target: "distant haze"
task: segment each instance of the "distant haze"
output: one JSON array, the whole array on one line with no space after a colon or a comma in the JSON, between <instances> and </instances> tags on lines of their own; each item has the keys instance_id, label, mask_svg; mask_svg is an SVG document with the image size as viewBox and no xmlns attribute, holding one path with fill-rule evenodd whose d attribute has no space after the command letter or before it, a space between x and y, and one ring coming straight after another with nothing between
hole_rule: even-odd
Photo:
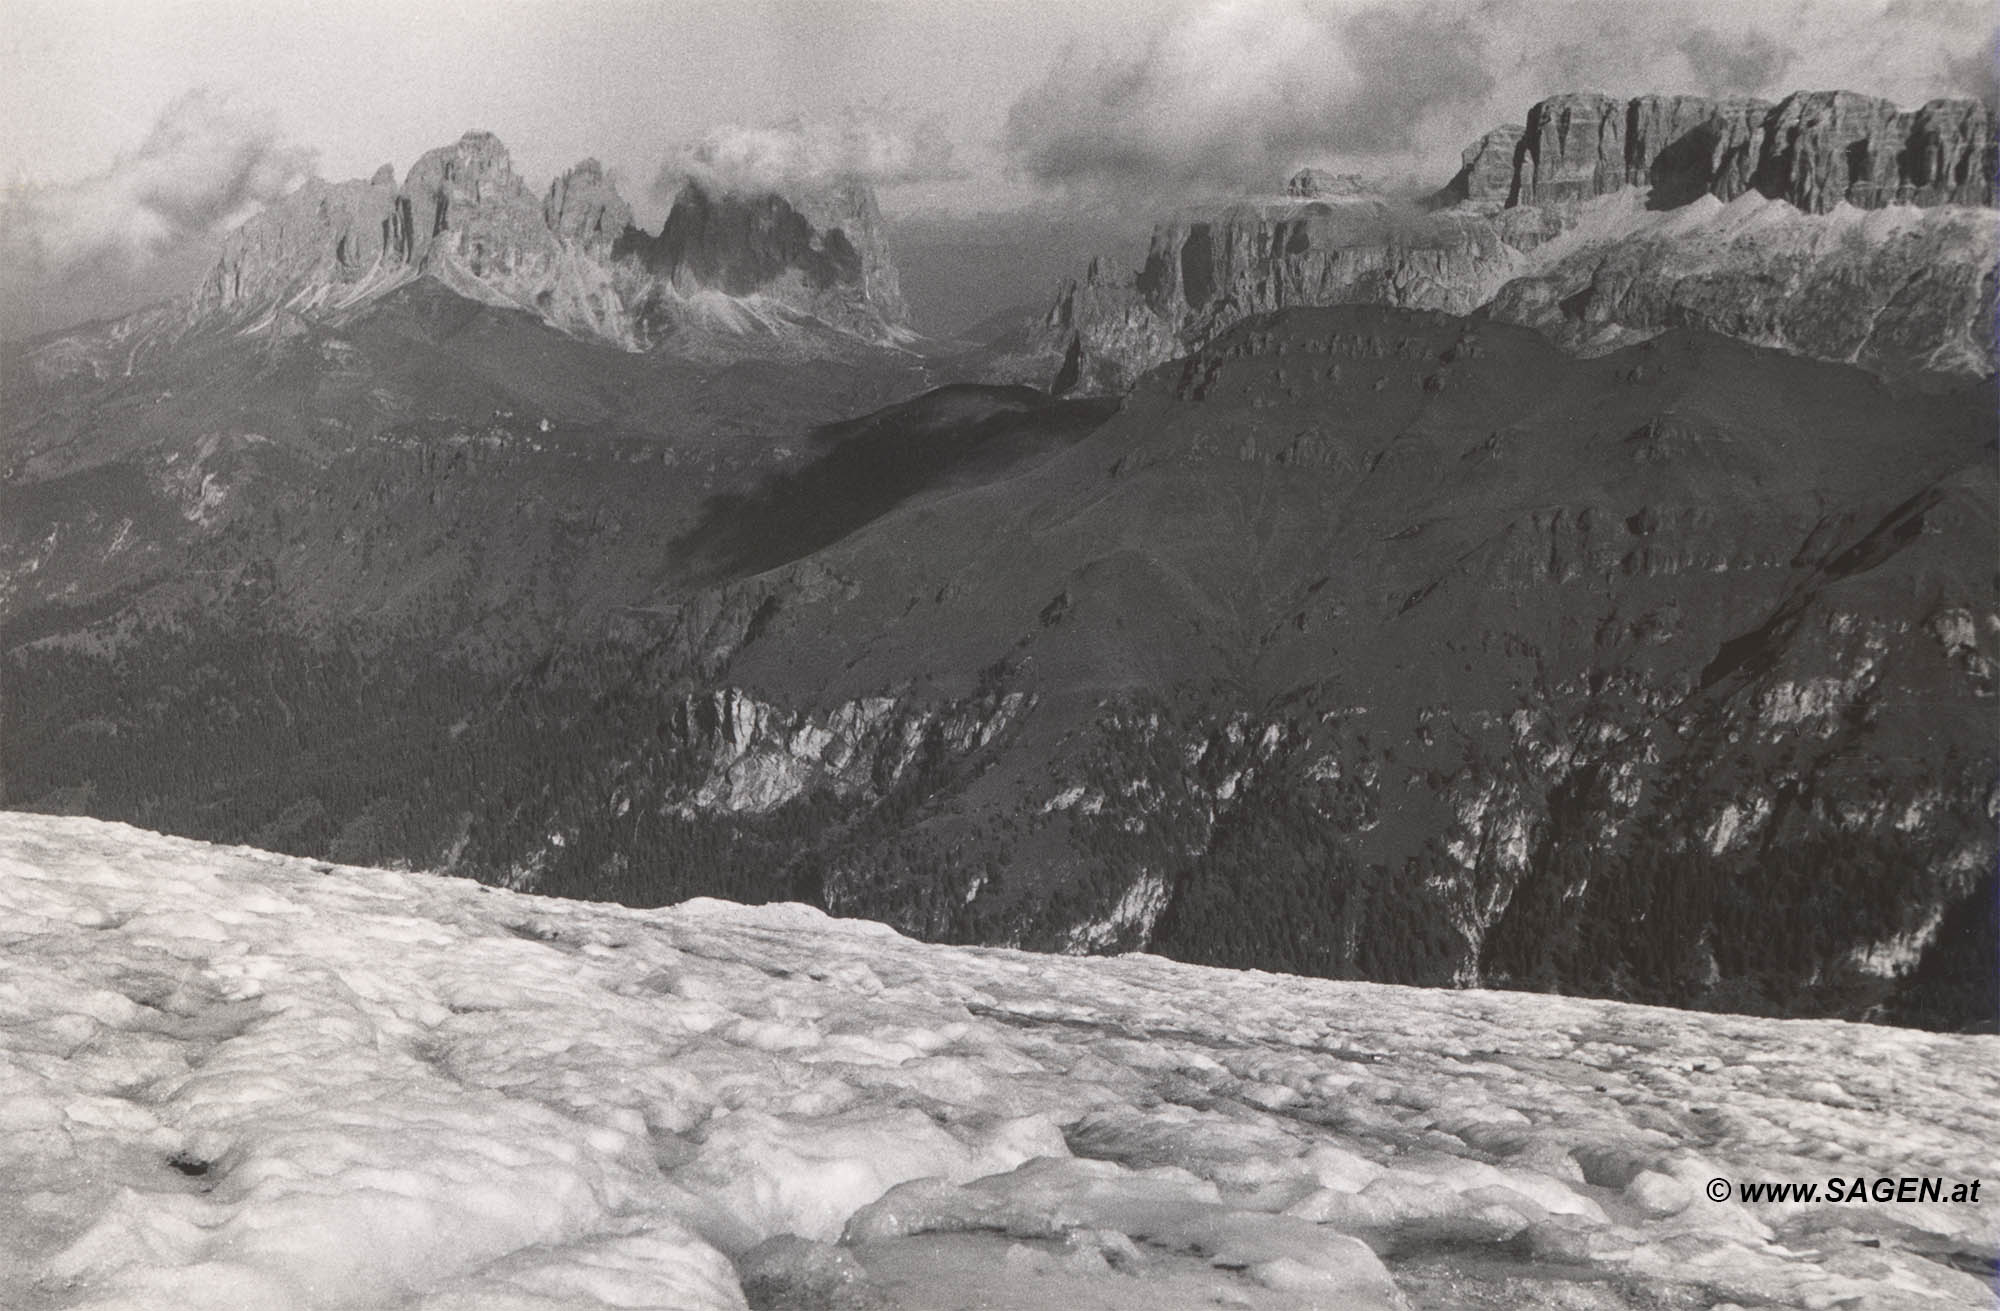
<instances>
[{"instance_id":1,"label":"distant haze","mask_svg":"<svg viewBox=\"0 0 2000 1311\"><path fill-rule=\"evenodd\" d=\"M1114 227L1138 228L1163 204L1274 186L1291 168L1314 163L1403 183L1443 181L1463 144L1556 90L1777 94L1838 86L1914 104L1937 95L1992 94L1994 11L1979 0L1688 0L1639 6L1608 0L1169 0L686 0L595 0L574 6L534 0L255 6L222 0L0 0L0 150L7 186L0 236L0 332L21 336L185 291L228 229L308 175L362 177L389 161L401 176L418 154L476 126L498 133L533 187L587 155L605 161L644 222L658 223L678 175L698 171L743 186L867 176L907 242L906 287L925 327L949 332L1044 291L1053 271L1075 264Z\"/></svg>"}]
</instances>

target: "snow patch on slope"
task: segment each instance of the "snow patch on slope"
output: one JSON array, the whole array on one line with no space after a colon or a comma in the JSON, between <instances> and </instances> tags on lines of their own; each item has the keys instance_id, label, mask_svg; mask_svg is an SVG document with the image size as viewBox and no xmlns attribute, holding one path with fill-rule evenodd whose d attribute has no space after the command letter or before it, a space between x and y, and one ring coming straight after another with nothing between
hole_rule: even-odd
<instances>
[{"instance_id":1,"label":"snow patch on slope","mask_svg":"<svg viewBox=\"0 0 2000 1311\"><path fill-rule=\"evenodd\" d=\"M37 1307L601 1307L791 1306L1372 1307L1457 1303L1466 1280L1501 1280L1519 1301L1617 1307L1712 1303L1990 1307L1990 1290L1964 1270L1995 1250L1990 1204L1751 1205L1704 1199L1707 1179L1809 1181L1839 1174L2000 1178L1989 1109L2000 1097L2000 1041L1827 1023L1753 1020L1539 996L1420 990L1202 969L1142 956L1095 960L937 947L802 906L741 907L708 899L654 912L536 898L442 877L331 866L74 819L0 813L0 1289Z\"/></svg>"}]
</instances>

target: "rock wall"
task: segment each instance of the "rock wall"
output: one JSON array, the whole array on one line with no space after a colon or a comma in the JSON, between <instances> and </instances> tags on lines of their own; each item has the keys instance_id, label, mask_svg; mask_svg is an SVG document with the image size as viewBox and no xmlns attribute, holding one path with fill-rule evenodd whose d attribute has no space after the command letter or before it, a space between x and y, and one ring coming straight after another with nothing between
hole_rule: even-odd
<instances>
[{"instance_id":1,"label":"rock wall","mask_svg":"<svg viewBox=\"0 0 2000 1311\"><path fill-rule=\"evenodd\" d=\"M1535 327L1560 345L1583 354L1602 353L1676 327L1703 329L1813 357L1855 363L1887 377L1922 372L1976 377L1993 369L1992 271L2000 257L2000 231L1990 211L1955 206L1893 209L1815 217L1774 201L1743 199L1728 207L1706 200L1714 210L1693 239L1659 215L1633 207L1617 240L1591 240L1573 236L1546 246L1532 269L1506 283L1485 307L1494 318ZM1611 196L1595 203L1610 208L1626 202Z\"/></svg>"},{"instance_id":2,"label":"rock wall","mask_svg":"<svg viewBox=\"0 0 2000 1311\"><path fill-rule=\"evenodd\" d=\"M1706 192L1727 201L1751 189L1810 213L1827 213L1842 202L1868 210L1897 204L1990 206L1993 202L1994 136L1991 112L1974 100L1938 100L1909 112L1886 100L1839 91L1794 94L1775 106L1757 100L1648 95L1624 102L1596 94L1557 95L1532 107L1514 170L1511 204L1546 204L1587 199L1634 185L1661 188L1660 205L1682 204Z\"/></svg>"},{"instance_id":3,"label":"rock wall","mask_svg":"<svg viewBox=\"0 0 2000 1311\"><path fill-rule=\"evenodd\" d=\"M1508 125L1490 131L1463 152L1461 171L1447 187L1446 203L1511 204L1515 197L1515 176L1521 141L1525 129L1518 125Z\"/></svg>"},{"instance_id":4,"label":"rock wall","mask_svg":"<svg viewBox=\"0 0 2000 1311\"><path fill-rule=\"evenodd\" d=\"M1485 305L1581 351L1611 349L1673 326L1698 326L1819 358L1857 362L1885 373L1991 371L1995 140L1993 112L1975 100L1936 100L1914 111L1850 92L1797 93L1779 102L1651 94L1626 101L1591 93L1556 95L1530 108L1524 127L1498 127L1465 150L1457 176L1421 205L1398 204L1321 170L1305 169L1289 181L1287 202L1176 218L1156 228L1144 266L1123 282L1099 272L1061 287L1037 343L1064 384L1119 389L1149 367L1199 346L1242 317L1290 305L1362 302L1464 313ZM1833 214L1839 207L1936 211L1912 220L1859 225ZM1671 225L1659 217L1700 202L1717 207Z\"/></svg>"},{"instance_id":5,"label":"rock wall","mask_svg":"<svg viewBox=\"0 0 2000 1311\"><path fill-rule=\"evenodd\" d=\"M692 323L782 330L790 321L813 320L872 341L900 336L908 317L872 192L861 182L844 182L819 195L713 196L694 184L683 190L657 237L633 227L631 209L597 160L586 159L556 179L539 200L515 172L505 146L489 132L469 132L455 144L422 155L399 188L387 164L368 182L310 183L233 233L195 299L195 320L254 324L278 311L337 312L418 276L436 276L464 295L523 308L568 331L641 350ZM738 314L717 301L755 303Z\"/></svg>"}]
</instances>

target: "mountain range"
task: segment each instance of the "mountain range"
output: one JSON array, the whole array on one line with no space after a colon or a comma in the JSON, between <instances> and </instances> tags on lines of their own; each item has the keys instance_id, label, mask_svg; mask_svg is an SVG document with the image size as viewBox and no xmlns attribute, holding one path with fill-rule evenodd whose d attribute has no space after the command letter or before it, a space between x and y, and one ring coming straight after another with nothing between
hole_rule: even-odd
<instances>
[{"instance_id":1,"label":"mountain range","mask_svg":"<svg viewBox=\"0 0 2000 1311\"><path fill-rule=\"evenodd\" d=\"M2000 246L1994 215L1995 133L1991 109L1975 100L1936 100L1914 111L1850 92L1793 94L1780 102L1651 95L1624 101L1597 94L1556 95L1531 107L1525 124L1496 128L1466 149L1459 173L1431 196L1395 199L1308 169L1275 200L1178 215L1156 227L1143 267L1129 275L1103 260L1064 286L1034 332L1033 347L1064 387L1120 390L1146 369L1201 345L1243 317L1289 306L1360 302L1485 315L1533 327L1574 352L1599 354L1676 327L1696 327L1817 358L1855 363L1879 373L1984 376L1993 366L1993 272Z\"/></svg>"},{"instance_id":2,"label":"mountain range","mask_svg":"<svg viewBox=\"0 0 2000 1311\"><path fill-rule=\"evenodd\" d=\"M1096 267L1032 327L972 349L911 333L875 198L859 183L753 195L690 178L653 234L588 161L535 197L483 132L366 181L308 185L242 226L190 301L10 347L0 498L0 805L98 816L317 857L461 872L509 887L654 905L698 895L803 900L933 939L1091 952L1145 949L1191 961L1413 983L1495 983L1695 1006L1969 1026L2000 1015L1991 980L1995 662L1992 120L1983 107L1812 95L1760 103L1558 96L1471 149L1456 180L1419 204L1309 171L1282 198L1164 222L1135 278Z\"/></svg>"}]
</instances>

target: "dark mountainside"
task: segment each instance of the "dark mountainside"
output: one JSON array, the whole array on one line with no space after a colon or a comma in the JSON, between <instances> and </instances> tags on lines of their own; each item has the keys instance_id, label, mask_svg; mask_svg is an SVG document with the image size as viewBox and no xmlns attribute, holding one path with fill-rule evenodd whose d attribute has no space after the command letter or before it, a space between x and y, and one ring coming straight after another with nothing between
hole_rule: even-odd
<instances>
[{"instance_id":1,"label":"dark mountainside","mask_svg":"<svg viewBox=\"0 0 2000 1311\"><path fill-rule=\"evenodd\" d=\"M1112 399L1062 400L1028 387L953 380L982 365L906 350L894 269L866 190L755 198L686 190L660 235L638 232L598 171L580 166L529 208L497 142L474 134L394 179L322 189L248 226L196 302L12 350L0 496L0 805L75 812L338 860L435 867L546 892L655 904L699 894L807 900L932 938L1069 950L1149 949L1193 961L1421 983L1481 982L1771 1013L1861 1015L1946 1027L1992 1023L2000 1004L1973 962L1992 932L1996 493L1993 382L1925 372L1897 380L1682 328L1584 359L1520 325L1355 304L1250 315Z\"/></svg>"}]
</instances>

